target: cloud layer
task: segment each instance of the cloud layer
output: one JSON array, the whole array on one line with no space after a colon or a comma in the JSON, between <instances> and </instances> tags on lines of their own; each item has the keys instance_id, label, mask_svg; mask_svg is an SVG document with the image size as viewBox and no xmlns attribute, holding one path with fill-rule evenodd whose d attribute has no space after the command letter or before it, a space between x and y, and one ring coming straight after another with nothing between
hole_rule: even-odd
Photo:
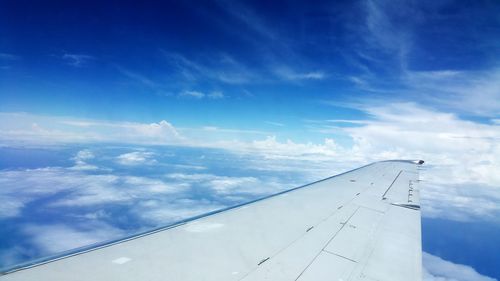
<instances>
[{"instance_id":1,"label":"cloud layer","mask_svg":"<svg viewBox=\"0 0 500 281\"><path fill-rule=\"evenodd\" d=\"M487 276L482 275L469 266L460 264L456 264L449 261L444 260L439 257L424 252L423 255L423 280L426 281L493 281L498 280Z\"/></svg>"},{"instance_id":2,"label":"cloud layer","mask_svg":"<svg viewBox=\"0 0 500 281\"><path fill-rule=\"evenodd\" d=\"M272 135L262 138L262 132L248 130L248 135L255 139L250 141L238 139L242 131L211 127L192 129L177 128L165 121L147 124L139 123L94 121L13 113L0 114L2 121L2 142L6 145L19 142L49 144L72 143L100 143L105 142L120 143L176 145L217 148L248 156L254 154L266 160L264 164L255 163L269 170L294 170L308 175L311 179L323 177L370 162L388 159L425 159L428 164L422 175L423 182L422 201L424 217L445 217L457 220L484 219L497 220L500 209L500 175L500 127L496 122L482 123L464 120L452 113L442 112L413 103L393 103L381 106L365 105L359 107L370 117L363 120L327 120L315 122L313 126L309 124L308 130L325 135L323 143L302 143L289 140L281 141ZM115 161L123 165L147 165L155 162L150 152L136 151L119 155ZM83 151L75 157L75 169L96 169L85 162L93 156ZM342 135L352 140L350 145L337 143L335 135Z\"/></svg>"}]
</instances>

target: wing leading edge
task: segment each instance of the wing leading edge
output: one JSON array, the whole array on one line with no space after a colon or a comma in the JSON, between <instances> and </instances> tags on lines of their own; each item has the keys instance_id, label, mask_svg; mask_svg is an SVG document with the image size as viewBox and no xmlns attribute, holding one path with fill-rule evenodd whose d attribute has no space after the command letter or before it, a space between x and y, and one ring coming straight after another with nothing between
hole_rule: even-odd
<instances>
[{"instance_id":1,"label":"wing leading edge","mask_svg":"<svg viewBox=\"0 0 500 281\"><path fill-rule=\"evenodd\" d=\"M15 269L0 277L3 280L184 280L270 280L274 281L287 280L314 281L329 280L377 280L381 281L422 280L421 265L421 233L418 180L418 168L423 162L399 160L374 163L333 177L209 215L98 247Z\"/></svg>"}]
</instances>

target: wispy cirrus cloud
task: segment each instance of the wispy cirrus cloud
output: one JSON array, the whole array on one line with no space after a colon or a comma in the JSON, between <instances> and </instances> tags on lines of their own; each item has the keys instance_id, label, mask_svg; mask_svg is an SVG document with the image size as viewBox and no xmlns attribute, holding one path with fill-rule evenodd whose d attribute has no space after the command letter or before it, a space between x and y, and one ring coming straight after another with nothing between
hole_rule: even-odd
<instances>
[{"instance_id":1,"label":"wispy cirrus cloud","mask_svg":"<svg viewBox=\"0 0 500 281\"><path fill-rule=\"evenodd\" d=\"M300 72L295 71L288 67L279 67L275 69L275 74L282 79L290 81L314 80L322 80L326 78L328 76L322 71Z\"/></svg>"},{"instance_id":2,"label":"wispy cirrus cloud","mask_svg":"<svg viewBox=\"0 0 500 281\"><path fill-rule=\"evenodd\" d=\"M218 5L230 15L246 26L252 31L260 36L274 41L278 39L278 35L270 25L266 23L265 19L259 16L259 14L250 7L243 4L232 1L218 0Z\"/></svg>"},{"instance_id":3,"label":"wispy cirrus cloud","mask_svg":"<svg viewBox=\"0 0 500 281\"><path fill-rule=\"evenodd\" d=\"M0 60L4 60L9 61L16 60L20 58L19 56L9 53L4 53L0 52Z\"/></svg>"},{"instance_id":4,"label":"wispy cirrus cloud","mask_svg":"<svg viewBox=\"0 0 500 281\"><path fill-rule=\"evenodd\" d=\"M444 108L451 111L482 116L496 117L500 117L500 68L485 69L487 70L473 71L446 70L436 71L409 71L405 73L403 82L409 89L405 91L410 95L420 98L435 106Z\"/></svg>"},{"instance_id":5,"label":"wispy cirrus cloud","mask_svg":"<svg viewBox=\"0 0 500 281\"><path fill-rule=\"evenodd\" d=\"M67 64L76 67L82 67L86 65L91 61L97 59L93 56L85 54L66 53L61 56L61 57Z\"/></svg>"},{"instance_id":6,"label":"wispy cirrus cloud","mask_svg":"<svg viewBox=\"0 0 500 281\"><path fill-rule=\"evenodd\" d=\"M162 85L145 76L141 74L128 69L120 66L116 66L116 69L122 74L128 78L141 84L149 88L154 90L158 90L162 88Z\"/></svg>"},{"instance_id":7,"label":"wispy cirrus cloud","mask_svg":"<svg viewBox=\"0 0 500 281\"><path fill-rule=\"evenodd\" d=\"M406 67L406 57L412 46L412 31L414 20L413 13L417 12L417 7L410 1L398 1L398 2L365 0L367 1L363 1L366 14L365 21L368 36L364 37L369 46L375 46L379 48L383 51L393 52L398 60L402 68Z\"/></svg>"},{"instance_id":8,"label":"wispy cirrus cloud","mask_svg":"<svg viewBox=\"0 0 500 281\"><path fill-rule=\"evenodd\" d=\"M179 93L178 96L181 98L203 99L211 99L213 100L222 99L226 96L220 91L215 91L208 93L206 93L199 91L186 90Z\"/></svg>"},{"instance_id":9,"label":"wispy cirrus cloud","mask_svg":"<svg viewBox=\"0 0 500 281\"><path fill-rule=\"evenodd\" d=\"M474 71L458 70L443 70L413 71L407 70L398 74L398 77L390 79L394 85L390 86L380 83L380 77L375 75L355 77L348 78L355 84L357 88L365 92L369 92L373 100L368 100L365 96L363 99L357 98L352 98L352 103L364 104L371 103L376 103L376 100L382 100L386 103L395 103L405 101L417 101L423 104L427 104L442 111L454 112L464 115L473 115L483 117L488 117L494 119L499 117L500 107L500 69L497 67L487 69Z\"/></svg>"},{"instance_id":10,"label":"wispy cirrus cloud","mask_svg":"<svg viewBox=\"0 0 500 281\"><path fill-rule=\"evenodd\" d=\"M451 14L442 13L450 5L450 1L439 1L428 3L408 0L396 1L381 1L363 0L360 5L363 17L361 25L353 25L352 32L359 34L361 39L353 45L352 53L348 52L344 57L357 73L348 75L344 78L353 84L357 89L370 94L370 98L377 98L386 102L417 101L423 104L430 104L443 111L450 111L462 114L493 118L498 117L500 94L498 60L489 46L495 44L489 36L475 36L484 28L479 24L472 21L460 40L468 37L471 41L478 40L475 44L459 46L449 43L454 40L436 40L440 50L447 50L446 54L440 54L440 63L436 63L434 52L428 51L431 38L445 37L450 34L449 22L463 22L472 11L459 9ZM481 53L474 62L460 59L460 54L469 52ZM440 26L431 32L423 34L422 29L427 30L429 26Z\"/></svg>"},{"instance_id":11,"label":"wispy cirrus cloud","mask_svg":"<svg viewBox=\"0 0 500 281\"><path fill-rule=\"evenodd\" d=\"M201 99L205 97L206 95L203 93L199 91L182 91L184 92L179 93L179 97L188 98Z\"/></svg>"},{"instance_id":12,"label":"wispy cirrus cloud","mask_svg":"<svg viewBox=\"0 0 500 281\"><path fill-rule=\"evenodd\" d=\"M165 58L168 65L174 67L175 71L173 74L185 80L193 82L214 81L219 83L233 85L244 84L261 80L260 75L241 62L236 60L235 58L227 54L211 54L201 62L178 53L169 52L162 49L162 53Z\"/></svg>"}]
</instances>

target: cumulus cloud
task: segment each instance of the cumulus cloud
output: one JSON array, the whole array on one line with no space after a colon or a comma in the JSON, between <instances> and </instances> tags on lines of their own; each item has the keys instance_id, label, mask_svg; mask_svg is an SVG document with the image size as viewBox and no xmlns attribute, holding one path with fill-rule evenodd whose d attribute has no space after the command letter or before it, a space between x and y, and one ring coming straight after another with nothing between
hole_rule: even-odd
<instances>
[{"instance_id":1,"label":"cumulus cloud","mask_svg":"<svg viewBox=\"0 0 500 281\"><path fill-rule=\"evenodd\" d=\"M389 159L424 159L427 163L421 177L423 181L421 196L423 216L438 217L464 221L476 219L497 221L500 213L500 149L500 126L495 123L481 123L465 120L452 113L442 112L413 103L394 103L381 106L365 106L360 108L370 115L369 119L349 121L352 125L334 128L336 133L342 132L353 140L351 146L337 144L334 139L326 138L323 143L296 143L291 140L279 141L273 136L249 142L227 142L213 143L217 146L241 152L263 155L267 160L255 165L270 170L296 170L310 175L325 176L367 163ZM331 124L330 120L325 120L324 125L327 129Z\"/></svg>"},{"instance_id":2,"label":"cumulus cloud","mask_svg":"<svg viewBox=\"0 0 500 281\"><path fill-rule=\"evenodd\" d=\"M439 218L445 218L460 221L473 221L482 220L497 221L500 214L500 193L497 186L490 186L471 183L463 184L438 184L430 182L424 182L422 185L421 197L422 213L424 217Z\"/></svg>"},{"instance_id":3,"label":"cumulus cloud","mask_svg":"<svg viewBox=\"0 0 500 281\"><path fill-rule=\"evenodd\" d=\"M254 177L240 177L222 176L211 174L196 174L174 173L172 174L167 174L166 178L180 182L193 184L210 188L213 191L219 194L224 195L246 194L255 195L270 194L290 187L285 182L281 182L276 179L271 178L261 179Z\"/></svg>"},{"instance_id":4,"label":"cumulus cloud","mask_svg":"<svg viewBox=\"0 0 500 281\"><path fill-rule=\"evenodd\" d=\"M4 194L0 196L0 202L4 202L0 205L0 219L4 219L19 216L21 213L21 211L25 204L24 200L20 199L14 200L9 196Z\"/></svg>"},{"instance_id":5,"label":"cumulus cloud","mask_svg":"<svg viewBox=\"0 0 500 281\"><path fill-rule=\"evenodd\" d=\"M24 113L0 113L0 129L2 133L0 136L0 143L8 145L33 144L87 143L106 142L119 143L144 144L176 144L182 141L183 138L172 124L164 120L154 123L120 122L113 122L98 120L90 120L70 118L35 115Z\"/></svg>"},{"instance_id":6,"label":"cumulus cloud","mask_svg":"<svg viewBox=\"0 0 500 281\"><path fill-rule=\"evenodd\" d=\"M110 174L88 174L82 171L69 168L50 167L46 168L11 171L0 171L0 186L0 196L6 204L2 204L2 216L9 217L20 215L23 207L28 203L50 195L58 195L45 203L47 208L66 206L93 206L111 203L120 204L143 200L162 195L169 195L182 193L186 189L186 185L181 183L170 183L157 179L135 176L125 176Z\"/></svg>"},{"instance_id":7,"label":"cumulus cloud","mask_svg":"<svg viewBox=\"0 0 500 281\"><path fill-rule=\"evenodd\" d=\"M92 159L95 157L93 153L89 150L80 150L73 159L75 161L75 165L70 169L79 170L95 170L99 168L97 166L88 164L87 161Z\"/></svg>"},{"instance_id":8,"label":"cumulus cloud","mask_svg":"<svg viewBox=\"0 0 500 281\"><path fill-rule=\"evenodd\" d=\"M497 220L499 211L500 163L500 126L494 122L480 123L462 119L457 115L429 108L413 103L394 103L379 106L363 105L359 108L368 114L369 118L362 120L350 120L335 128L334 133L351 139L351 144L338 144L335 136L329 137L333 121L339 122L344 120L327 120L317 123L312 130L326 134L323 143L302 143L287 139L281 141L272 134L262 138L266 132L233 130L214 127L191 129L181 128L183 135L167 121L149 124L143 123L111 122L41 117L23 114L0 114L0 119L11 121L17 116L16 122L2 122L0 126L5 133L0 137L4 142L8 139L12 142L27 139L32 141L75 142L84 139L88 142L111 141L120 143L165 144L218 148L245 155L250 159L250 164L255 170L284 171L296 172L311 180L319 179L370 162L389 159L423 159L427 161L426 170L422 172L423 188L421 195L423 216L442 217L458 220L485 219ZM153 163L154 159L146 152L131 152L118 157L117 162L128 165ZM75 158L76 167L84 167L91 159L86 158L86 151ZM237 139L244 133L255 137L245 140ZM37 125L33 126L33 119L38 119Z\"/></svg>"},{"instance_id":9,"label":"cumulus cloud","mask_svg":"<svg viewBox=\"0 0 500 281\"><path fill-rule=\"evenodd\" d=\"M43 202L43 210L69 207L76 208L74 213L66 215L74 215L88 219L103 219L104 211L85 215L79 214L77 210L83 210L87 207L98 208L112 208L118 206L141 206L160 201L162 204L152 205L153 209L149 210L141 209L145 212L154 211L156 218L167 217L186 218L186 214L200 214L201 211L226 206L230 204L241 203L256 196L273 193L293 186L289 183L278 178L268 177L259 178L246 176L240 177L221 176L212 174L198 174L174 173L158 178L115 174L100 168L101 173L90 173L86 170L77 170L70 168L53 167L35 169L19 170L0 170L0 197L5 204L1 205L1 218L11 218L21 215L26 205L41 198L52 198ZM202 201L209 197L215 196L214 202L207 203L203 208L197 208L195 204L188 205L185 198L178 202L179 198L188 196L192 190L205 195L193 201ZM89 151L83 150L74 157L88 159L94 157ZM182 202L182 211L176 211ZM140 212L135 213L141 217Z\"/></svg>"},{"instance_id":10,"label":"cumulus cloud","mask_svg":"<svg viewBox=\"0 0 500 281\"><path fill-rule=\"evenodd\" d=\"M196 200L184 198L175 200L171 200L167 198L157 198L153 199L141 201L134 205L131 212L135 214L141 219L142 222L146 222L155 225L167 225L181 220L221 209L228 206L223 204L203 199Z\"/></svg>"},{"instance_id":11,"label":"cumulus cloud","mask_svg":"<svg viewBox=\"0 0 500 281\"><path fill-rule=\"evenodd\" d=\"M453 114L440 112L411 103L401 103L384 106L365 108L366 112L372 115L372 120L365 120L365 125L343 129L354 139L354 145L349 152L352 157L367 162L381 159L396 158L425 159L428 164L428 168L423 174L422 194L423 215L436 216L442 216L455 219L464 219L479 218L484 219L484 214L488 214L487 218L494 218L498 211L499 196L500 178L497 172L500 168L500 144L497 140L500 136L500 126L492 124L483 124L461 119ZM429 212L425 211L429 205Z\"/></svg>"},{"instance_id":12,"label":"cumulus cloud","mask_svg":"<svg viewBox=\"0 0 500 281\"><path fill-rule=\"evenodd\" d=\"M149 165L157 163L157 162L154 158L153 160L154 155L155 154L151 152L138 151L122 154L117 157L117 161L119 164L126 165L142 165L146 164Z\"/></svg>"},{"instance_id":13,"label":"cumulus cloud","mask_svg":"<svg viewBox=\"0 0 500 281\"><path fill-rule=\"evenodd\" d=\"M312 142L304 143L295 142L289 139L282 142L277 140L276 136L268 136L263 139L246 142L242 141L220 141L212 143L210 146L229 149L236 152L245 153L256 153L263 155L267 158L284 159L317 160L315 161L326 160L339 155L339 150L343 149L337 145L334 139L328 138L324 139L324 142L317 144Z\"/></svg>"},{"instance_id":14,"label":"cumulus cloud","mask_svg":"<svg viewBox=\"0 0 500 281\"><path fill-rule=\"evenodd\" d=\"M500 179L497 172L500 168L500 132L499 125L493 122L481 123L464 120L454 114L442 112L412 103L399 103L380 106L366 106L361 109L370 115L369 119L349 121L353 126L339 127L341 132L352 138L352 146L341 145L332 138L326 137L322 143L301 143L290 140L280 141L275 137L271 136L251 141L226 141L204 142L198 146L222 148L239 157L243 155L245 167L259 171L303 175L304 183L329 176L369 162L390 158L423 159L427 161L427 170L423 171L421 198L423 216L458 220L497 220L500 216ZM41 169L0 171L0 197L3 202L9 202L0 206L0 214L11 218L20 215L26 206L36 198L60 193L46 208L113 206L129 206L129 213L148 225L166 224L195 215L218 209L250 199L300 185L296 178L291 179L267 176L231 176L205 171L201 173L171 173L155 178L115 174L66 168L51 167ZM142 138L155 139L178 131L167 122L147 124L116 122L109 123L86 120L65 120L65 126L80 128L89 134L89 129L102 128L117 130L144 131ZM463 266L453 267L438 258L429 258L433 264L442 263L444 269L427 267L426 280L475 280L472 268L462 275L470 279L460 279L448 272L439 271L448 268L464 270ZM155 160L152 152L141 150L122 154L113 159L126 165L144 164ZM73 158L75 167L89 165L96 159L93 150L85 149L79 151ZM93 212L84 216L90 220L106 220L107 212ZM89 241L84 235L74 234L76 240ZM222 129L211 128L203 132L215 133ZM326 125L345 120L324 120ZM48 122L42 120L37 127L37 131ZM193 198L188 194L196 194L201 198ZM197 143L182 139L192 145ZM59 127L50 130L63 130ZM64 120L54 119L59 123Z\"/></svg>"},{"instance_id":15,"label":"cumulus cloud","mask_svg":"<svg viewBox=\"0 0 500 281\"><path fill-rule=\"evenodd\" d=\"M128 123L119 125L121 128L128 129L137 134L138 138L136 139L140 141L142 137L146 141L157 141L161 142L163 141L165 145L170 142L174 142L179 139L180 135L179 134L172 124L164 120L157 123L144 124L140 123ZM125 137L133 137L129 135L125 135Z\"/></svg>"},{"instance_id":16,"label":"cumulus cloud","mask_svg":"<svg viewBox=\"0 0 500 281\"><path fill-rule=\"evenodd\" d=\"M423 277L424 281L496 281L496 279L482 275L475 270L471 267L466 265L452 263L441 258L424 252L423 255Z\"/></svg>"},{"instance_id":17,"label":"cumulus cloud","mask_svg":"<svg viewBox=\"0 0 500 281\"><path fill-rule=\"evenodd\" d=\"M60 224L50 225L42 225L32 224L26 225L23 229L24 234L30 237L32 242L38 249L41 255L48 255L100 242L118 238L124 235L123 231L106 224L99 222L96 223L86 224L79 229L71 226Z\"/></svg>"},{"instance_id":18,"label":"cumulus cloud","mask_svg":"<svg viewBox=\"0 0 500 281\"><path fill-rule=\"evenodd\" d=\"M365 125L344 129L355 141L354 151L360 156L365 155L365 159L376 159L381 154L391 153L396 157L401 157L404 153L414 157L425 156L434 163L447 164L442 161L433 161L438 157L445 156L448 161L462 153L467 153L461 157L484 157L488 159L478 159L473 162L480 162L484 160L495 160L487 156L488 152L494 152L497 148L496 143L490 140L496 138L500 135L498 126L477 123L460 119L454 114L441 112L419 106L413 103L396 103L384 106L365 108L366 112L374 119L365 121ZM467 161L457 160L453 163L466 165L471 168ZM474 150L480 155L471 154Z\"/></svg>"},{"instance_id":19,"label":"cumulus cloud","mask_svg":"<svg viewBox=\"0 0 500 281\"><path fill-rule=\"evenodd\" d=\"M50 206L87 206L112 203L121 203L134 202L138 200L146 199L164 194L175 194L180 193L185 190L186 185L181 183L177 184L172 184L161 180L134 176L119 176L111 175L80 175L79 177L86 181L84 184L79 184L73 191L71 195L52 202ZM76 182L71 182L74 187Z\"/></svg>"}]
</instances>

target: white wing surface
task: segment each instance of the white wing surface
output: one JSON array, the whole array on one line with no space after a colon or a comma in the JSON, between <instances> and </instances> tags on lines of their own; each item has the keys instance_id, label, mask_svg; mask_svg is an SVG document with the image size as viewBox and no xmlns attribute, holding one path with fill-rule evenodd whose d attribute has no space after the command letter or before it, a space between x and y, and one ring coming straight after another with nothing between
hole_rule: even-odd
<instances>
[{"instance_id":1,"label":"white wing surface","mask_svg":"<svg viewBox=\"0 0 500 281\"><path fill-rule=\"evenodd\" d=\"M38 281L71 280L99 281L117 280L126 281L151 280L191 281L258 280L340 281L357 280L398 281L422 280L421 269L421 229L418 184L418 166L424 162L394 160L374 163L345 173L246 204L107 244L20 267L4 273L0 280L34 280Z\"/></svg>"}]
</instances>

